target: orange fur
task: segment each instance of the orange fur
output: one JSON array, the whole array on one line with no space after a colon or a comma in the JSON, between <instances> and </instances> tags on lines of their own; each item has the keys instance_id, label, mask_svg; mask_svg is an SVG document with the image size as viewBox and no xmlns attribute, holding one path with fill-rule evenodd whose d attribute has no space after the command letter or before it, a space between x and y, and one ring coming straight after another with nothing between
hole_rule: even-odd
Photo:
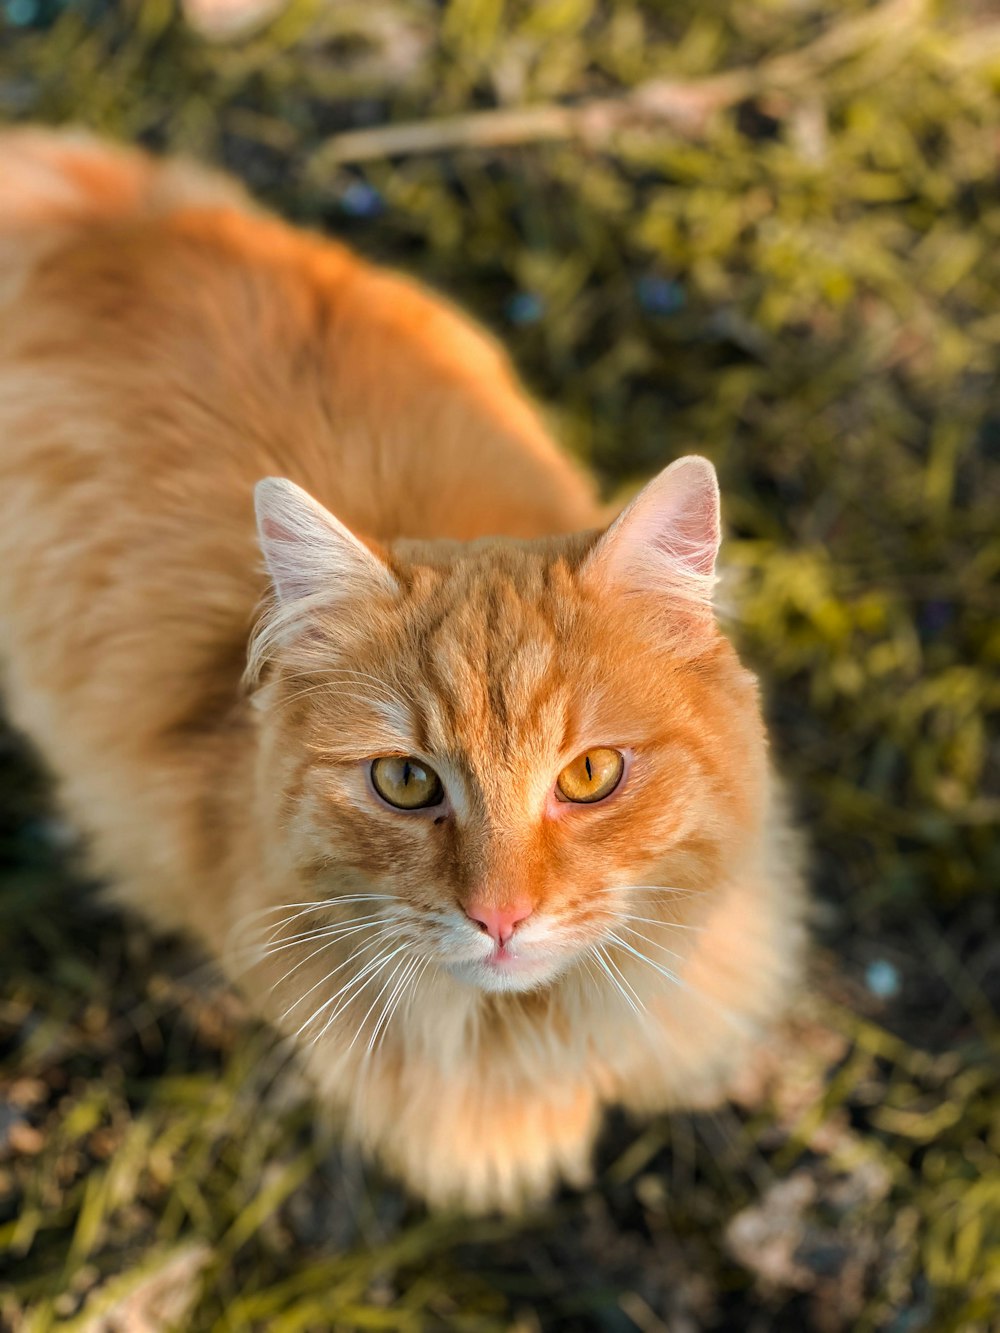
<instances>
[{"instance_id":1,"label":"orange fur","mask_svg":"<svg viewBox=\"0 0 1000 1333\"><path fill-rule=\"evenodd\" d=\"M200 169L38 130L0 136L0 675L10 717L36 742L114 892L158 926L193 931L273 1022L299 1038L321 1092L352 1134L433 1203L512 1207L565 1178L582 1181L603 1105L644 1110L716 1100L756 1033L780 1010L799 971L802 896L797 854L768 765L755 684L713 622L707 604L717 535L711 469L696 460L665 472L607 534L588 483L554 446L493 342L419 285L256 211L235 186ZM373 755L426 755L449 793L441 816L382 807L364 776ZM622 787L594 807L553 801L555 775L587 746L615 746L629 756ZM486 943L462 910L470 901L531 904L515 938L521 972L486 972ZM268 587L253 529L253 485L270 476L290 478L316 499L274 482L260 488L261 539L276 591L253 640L250 682L242 682L255 611Z\"/></svg>"}]
</instances>

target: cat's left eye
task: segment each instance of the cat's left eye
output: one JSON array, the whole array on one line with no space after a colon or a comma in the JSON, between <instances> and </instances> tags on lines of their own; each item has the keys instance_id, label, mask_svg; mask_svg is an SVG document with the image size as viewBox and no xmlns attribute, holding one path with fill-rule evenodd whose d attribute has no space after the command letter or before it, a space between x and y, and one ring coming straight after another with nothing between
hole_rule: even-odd
<instances>
[{"instance_id":1,"label":"cat's left eye","mask_svg":"<svg viewBox=\"0 0 1000 1333\"><path fill-rule=\"evenodd\" d=\"M561 771L557 780L557 791L560 798L573 803L592 803L605 799L617 788L623 776L625 764L624 757L620 751L606 747L597 747L581 754Z\"/></svg>"},{"instance_id":2,"label":"cat's left eye","mask_svg":"<svg viewBox=\"0 0 1000 1333\"><path fill-rule=\"evenodd\" d=\"M413 756L388 756L375 759L372 763L370 771L372 784L380 797L389 805L402 810L416 810L438 805L444 797L444 789L438 774L427 764Z\"/></svg>"}]
</instances>

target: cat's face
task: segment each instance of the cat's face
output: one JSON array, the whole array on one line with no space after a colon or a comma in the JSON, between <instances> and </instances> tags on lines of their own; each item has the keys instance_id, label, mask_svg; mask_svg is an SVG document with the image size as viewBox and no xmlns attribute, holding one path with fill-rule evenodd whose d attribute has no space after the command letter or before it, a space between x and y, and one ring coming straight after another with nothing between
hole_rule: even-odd
<instances>
[{"instance_id":1,"label":"cat's face","mask_svg":"<svg viewBox=\"0 0 1000 1333\"><path fill-rule=\"evenodd\" d=\"M754 683L717 630L707 607L719 528L714 473L697 459L663 473L608 533L531 543L400 544L386 560L364 547L290 483L265 483L260 501L262 543L275 583L278 607L258 644L269 660L261 707L276 829L308 902L330 898L339 920L367 920L401 955L427 958L486 991L540 987L577 960L606 968L601 946L613 938L637 946L654 914L683 922L691 899L718 880L754 825L765 752Z\"/></svg>"}]
</instances>

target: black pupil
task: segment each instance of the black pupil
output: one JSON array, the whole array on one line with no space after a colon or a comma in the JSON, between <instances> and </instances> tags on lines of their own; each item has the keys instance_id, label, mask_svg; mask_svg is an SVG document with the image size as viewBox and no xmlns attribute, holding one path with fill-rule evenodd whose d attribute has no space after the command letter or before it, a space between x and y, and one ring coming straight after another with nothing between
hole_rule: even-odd
<instances>
[{"instance_id":1,"label":"black pupil","mask_svg":"<svg viewBox=\"0 0 1000 1333\"><path fill-rule=\"evenodd\" d=\"M592 781L593 776L592 771L592 767L589 753L585 758L585 765L588 781Z\"/></svg>"},{"instance_id":2,"label":"black pupil","mask_svg":"<svg viewBox=\"0 0 1000 1333\"><path fill-rule=\"evenodd\" d=\"M408 760L404 761L402 780L404 786L408 785L411 774L411 766Z\"/></svg>"}]
</instances>

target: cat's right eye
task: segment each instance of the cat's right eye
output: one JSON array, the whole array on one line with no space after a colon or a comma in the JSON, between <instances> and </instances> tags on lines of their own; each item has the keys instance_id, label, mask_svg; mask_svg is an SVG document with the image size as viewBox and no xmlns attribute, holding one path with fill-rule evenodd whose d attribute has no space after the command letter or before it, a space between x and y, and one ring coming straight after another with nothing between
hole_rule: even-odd
<instances>
[{"instance_id":1,"label":"cat's right eye","mask_svg":"<svg viewBox=\"0 0 1000 1333\"><path fill-rule=\"evenodd\" d=\"M625 769L625 759L620 751L607 747L596 747L580 755L560 772L557 782L558 799L577 804L593 804L605 799L619 786Z\"/></svg>"},{"instance_id":2,"label":"cat's right eye","mask_svg":"<svg viewBox=\"0 0 1000 1333\"><path fill-rule=\"evenodd\" d=\"M372 784L376 792L388 805L401 810L416 810L437 806L444 798L444 789L438 774L423 761L411 756L388 756L375 759L372 763L370 773Z\"/></svg>"}]
</instances>

